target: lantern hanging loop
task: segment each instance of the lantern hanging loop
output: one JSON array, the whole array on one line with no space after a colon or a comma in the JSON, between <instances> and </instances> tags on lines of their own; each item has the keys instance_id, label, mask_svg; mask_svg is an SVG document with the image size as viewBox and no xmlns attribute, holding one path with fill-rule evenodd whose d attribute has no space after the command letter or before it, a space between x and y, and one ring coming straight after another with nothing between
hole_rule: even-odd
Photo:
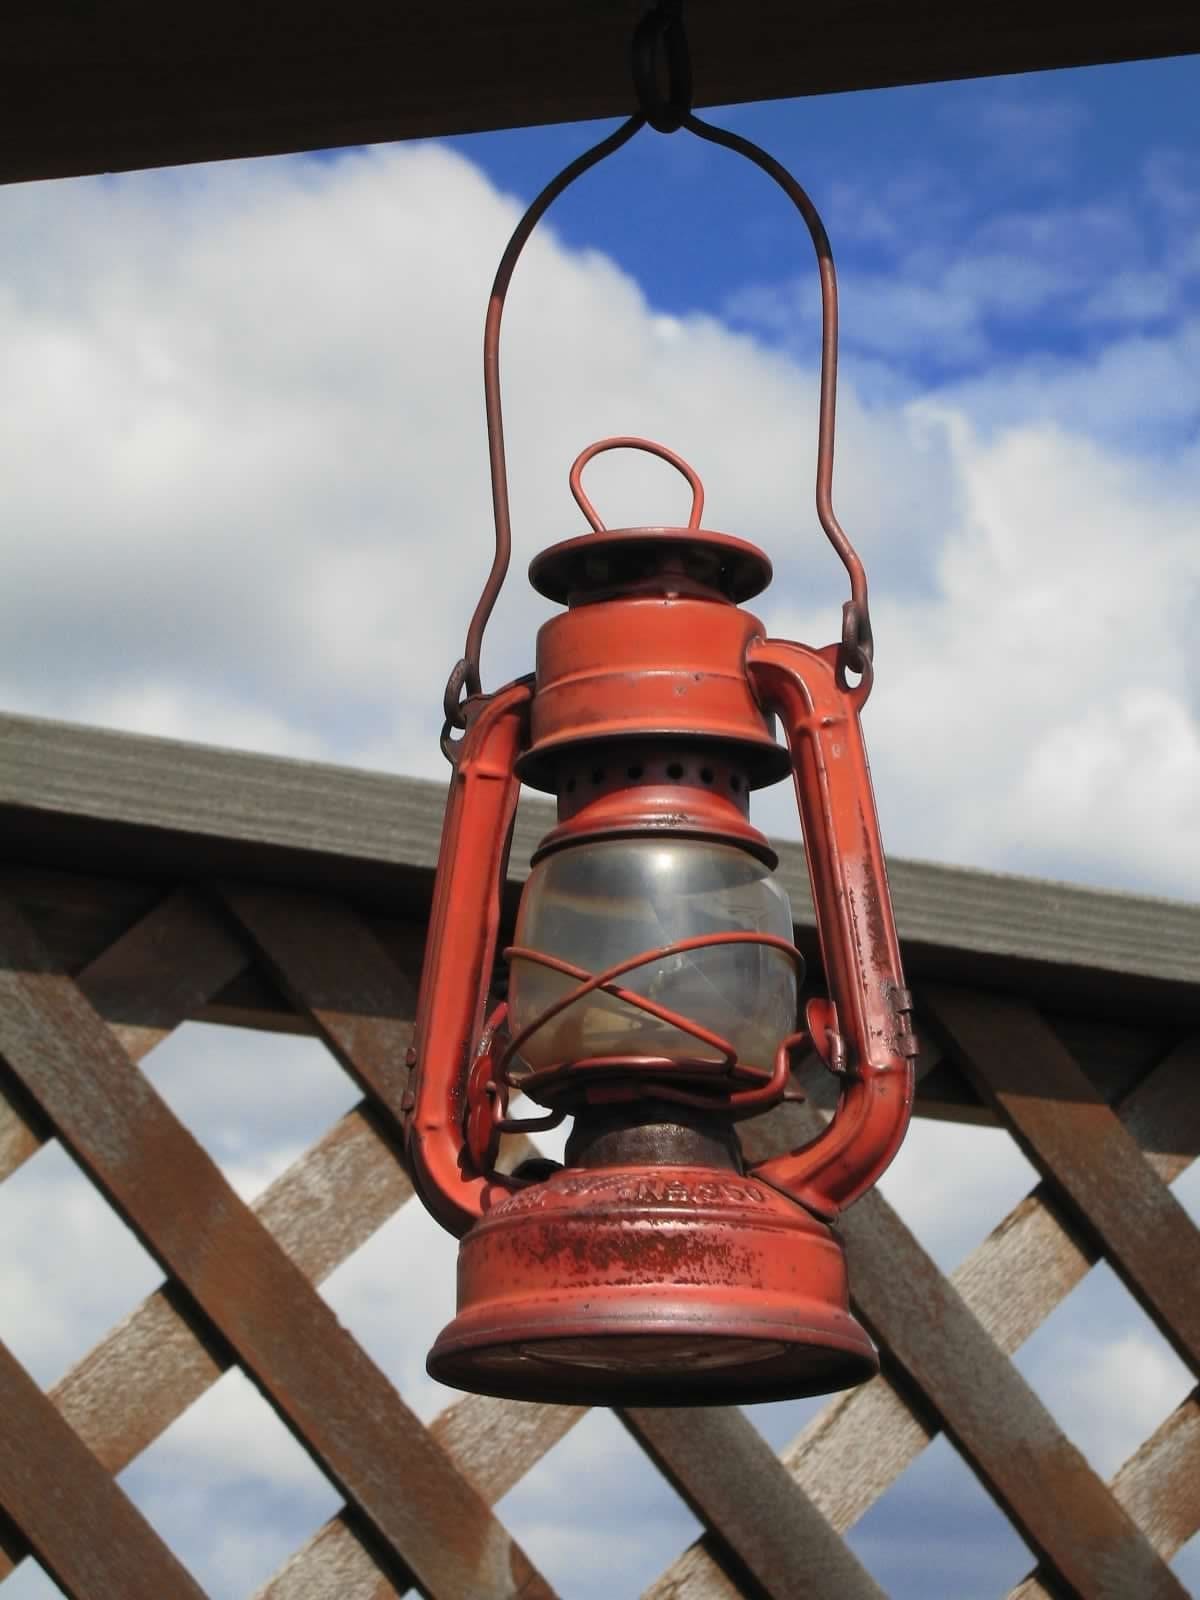
<instances>
[{"instance_id":1,"label":"lantern hanging loop","mask_svg":"<svg viewBox=\"0 0 1200 1600\"><path fill-rule=\"evenodd\" d=\"M691 532L700 528L705 499L703 485L694 468L679 455L665 446L649 440L632 436L616 436L594 443L581 452L570 469L569 484L573 497L595 533L602 533L608 531L582 486L582 470L597 455L616 448L637 449L658 457L676 468L687 481L692 491L692 503L687 527Z\"/></svg>"},{"instance_id":2,"label":"lantern hanging loop","mask_svg":"<svg viewBox=\"0 0 1200 1600\"><path fill-rule=\"evenodd\" d=\"M690 56L683 20L683 0L658 0L657 4L646 12L634 32L631 51L634 85L640 111L649 125L661 134L679 130L692 110L693 86ZM660 92L658 80L658 53L661 45L670 85L665 96Z\"/></svg>"},{"instance_id":3,"label":"lantern hanging loop","mask_svg":"<svg viewBox=\"0 0 1200 1600\"><path fill-rule=\"evenodd\" d=\"M633 75L640 109L605 138L576 158L545 186L520 219L504 251L493 282L484 330L484 387L495 532L494 558L468 629L464 653L451 672L445 691L442 750L453 763L458 747L450 732L466 727L466 702L481 695L480 661L483 636L505 578L511 555L511 522L501 401L499 347L504 304L515 266L532 231L553 202L581 176L623 147L647 123L668 133L680 127L751 162L775 182L791 200L806 224L817 257L822 317L815 500L818 521L848 573L852 597L844 604L839 670L869 677L873 653L866 573L861 560L835 515L832 498L838 354L838 303L836 273L826 229L809 195L781 163L747 138L701 121L690 109L691 77L680 0L663 0L639 22L633 41ZM657 87L657 58L660 43L667 61L669 86L665 99Z\"/></svg>"}]
</instances>

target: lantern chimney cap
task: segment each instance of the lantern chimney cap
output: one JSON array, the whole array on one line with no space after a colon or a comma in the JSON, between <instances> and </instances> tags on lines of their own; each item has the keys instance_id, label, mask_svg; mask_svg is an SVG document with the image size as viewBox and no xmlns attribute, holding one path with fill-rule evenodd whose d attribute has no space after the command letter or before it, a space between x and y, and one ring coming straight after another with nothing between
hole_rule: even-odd
<instances>
[{"instance_id":1,"label":"lantern chimney cap","mask_svg":"<svg viewBox=\"0 0 1200 1600\"><path fill-rule=\"evenodd\" d=\"M761 593L770 583L774 571L766 554L752 543L724 533L689 527L648 526L605 530L582 535L553 545L532 559L528 579L536 591L560 605L632 588L661 587L693 594L703 593L738 605Z\"/></svg>"}]
</instances>

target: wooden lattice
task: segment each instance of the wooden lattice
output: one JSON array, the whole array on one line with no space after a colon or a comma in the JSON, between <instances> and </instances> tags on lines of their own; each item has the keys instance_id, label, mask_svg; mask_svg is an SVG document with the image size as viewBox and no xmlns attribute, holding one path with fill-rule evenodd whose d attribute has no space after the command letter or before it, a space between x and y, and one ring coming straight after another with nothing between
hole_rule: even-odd
<instances>
[{"instance_id":1,"label":"wooden lattice","mask_svg":"<svg viewBox=\"0 0 1200 1600\"><path fill-rule=\"evenodd\" d=\"M159 1263L166 1280L46 1395L0 1346L0 1581L32 1551L66 1592L83 1600L163 1600L202 1592L113 1479L236 1362L344 1497L345 1505L259 1592L259 1600L383 1600L415 1587L438 1600L479 1600L553 1592L490 1509L581 1418L582 1410L463 1397L426 1428L328 1308L315 1287L412 1195L396 1152L420 939L331 898L257 884L163 890L18 869L0 878L0 1180L57 1137ZM1102 1061L1085 1073L1070 1030L1021 997L925 984L918 994L924 1072L961 1070L1039 1170L1042 1181L948 1278L941 1273L881 1194L869 1194L844 1219L857 1310L884 1351L884 1375L832 1402L779 1459L740 1410L627 1411L620 1419L695 1511L707 1530L646 1593L655 1600L756 1595L854 1600L882 1593L841 1537L943 1429L1040 1561L1009 1599L1059 1595L1149 1600L1186 1594L1166 1563L1200 1526L1200 1392L1194 1391L1105 1485L1062 1432L1008 1359L1102 1256L1192 1371L1200 1376L1200 1235L1166 1186L1200 1149L1200 1033L1109 1029ZM235 997L266 993L292 1013L287 1025L317 1035L358 1084L364 1098L252 1205L245 1204L140 1072L139 1061L190 1016L250 1017ZM817 1112L792 1104L747 1127L759 1153L796 1139Z\"/></svg>"}]
</instances>

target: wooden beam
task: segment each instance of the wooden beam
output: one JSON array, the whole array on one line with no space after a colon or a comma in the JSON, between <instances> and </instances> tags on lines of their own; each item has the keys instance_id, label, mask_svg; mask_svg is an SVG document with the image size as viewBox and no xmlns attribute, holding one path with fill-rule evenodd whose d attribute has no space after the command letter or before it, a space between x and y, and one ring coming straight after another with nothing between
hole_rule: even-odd
<instances>
[{"instance_id":1,"label":"wooden beam","mask_svg":"<svg viewBox=\"0 0 1200 1600\"><path fill-rule=\"evenodd\" d=\"M346 0L338 6L306 0L279 7L260 0L182 0L167 6L152 0L60 0L52 5L7 7L0 33L0 178L8 181L347 145L624 114L632 107L627 54L639 0L518 0L450 6L430 0ZM801 7L784 0L689 0L688 16L698 104L712 105L1172 55L1200 50L1200 10L1187 0L1009 0L1002 6L961 5L960 0L813 0Z\"/></svg>"},{"instance_id":2,"label":"wooden beam","mask_svg":"<svg viewBox=\"0 0 1200 1600\"><path fill-rule=\"evenodd\" d=\"M67 935L68 896L53 885L40 887L33 865L71 873L174 884L228 878L300 890L331 891L368 913L420 925L427 916L445 799L445 784L0 714L0 855L17 869L9 889L57 952ZM1200 1020L1200 906L894 858L888 867L909 979L1017 990L1056 1011L1080 1010L1098 1019L1155 1019L1156 1028ZM819 956L802 847L780 841L780 875L792 901L798 942L811 961ZM509 867L512 906L533 848L552 822L553 809L542 799L522 804ZM89 903L79 911L86 933L102 941L113 928L136 920L128 885L111 915ZM53 903L55 915L34 913Z\"/></svg>"}]
</instances>

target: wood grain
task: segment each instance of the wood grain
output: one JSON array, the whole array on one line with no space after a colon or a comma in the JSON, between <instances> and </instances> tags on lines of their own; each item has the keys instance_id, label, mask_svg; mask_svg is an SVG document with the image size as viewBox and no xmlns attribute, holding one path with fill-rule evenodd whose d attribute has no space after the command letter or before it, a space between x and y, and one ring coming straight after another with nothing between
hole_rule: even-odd
<instances>
[{"instance_id":1,"label":"wood grain","mask_svg":"<svg viewBox=\"0 0 1200 1600\"><path fill-rule=\"evenodd\" d=\"M5 61L0 175L11 180L267 154L626 114L633 105L627 54L638 9L630 3L565 7L543 0L514 0L455 11L420 0L396 8L374 0L348 0L334 12L313 0L296 0L284 11L214 1L173 6L169 19L148 3L128 3L115 10L15 8L0 34ZM714 105L1133 59L1200 49L1194 10L1176 0L1150 0L1142 6L1019 0L986 13L940 0L864 8L843 0L816 0L802 12L777 0L696 0L687 12L698 104Z\"/></svg>"},{"instance_id":2,"label":"wood grain","mask_svg":"<svg viewBox=\"0 0 1200 1600\"><path fill-rule=\"evenodd\" d=\"M122 1600L203 1600L205 1594L2 1343L0 1346L0 1506L29 1542L43 1566L72 1600L96 1600L100 1596L120 1596Z\"/></svg>"}]
</instances>

